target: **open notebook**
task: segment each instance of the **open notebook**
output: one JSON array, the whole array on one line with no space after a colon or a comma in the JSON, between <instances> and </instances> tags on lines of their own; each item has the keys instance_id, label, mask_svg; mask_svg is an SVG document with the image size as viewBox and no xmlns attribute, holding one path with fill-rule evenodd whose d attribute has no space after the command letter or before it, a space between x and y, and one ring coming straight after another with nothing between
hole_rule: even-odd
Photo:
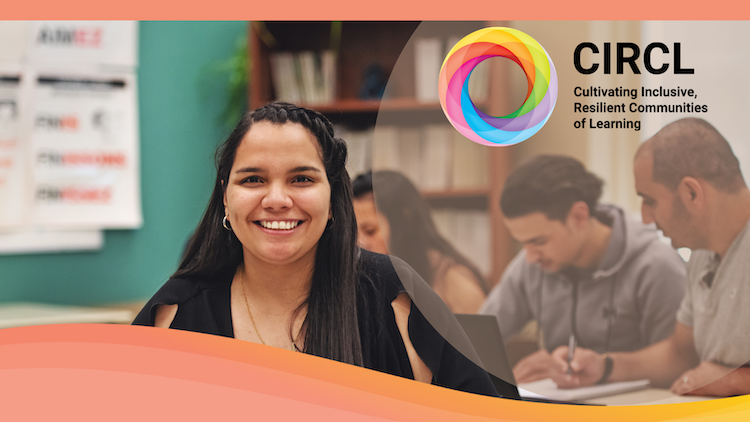
<instances>
[{"instance_id":1,"label":"open notebook","mask_svg":"<svg viewBox=\"0 0 750 422\"><path fill-rule=\"evenodd\" d=\"M622 382L617 382L577 388L563 389L559 388L551 379L547 379L518 385L521 397L526 398L534 398L549 399L561 401L572 402L629 392L644 389L649 386L649 380L641 380Z\"/></svg>"}]
</instances>

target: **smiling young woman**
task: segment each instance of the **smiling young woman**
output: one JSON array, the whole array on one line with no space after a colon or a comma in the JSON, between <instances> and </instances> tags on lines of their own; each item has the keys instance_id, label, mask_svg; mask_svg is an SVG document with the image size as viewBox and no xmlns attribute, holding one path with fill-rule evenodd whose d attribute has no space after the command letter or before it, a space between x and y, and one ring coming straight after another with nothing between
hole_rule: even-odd
<instances>
[{"instance_id":1,"label":"smiling young woman","mask_svg":"<svg viewBox=\"0 0 750 422\"><path fill-rule=\"evenodd\" d=\"M315 355L465 391L489 395L497 395L486 372L456 350L466 350L466 344L450 344L433 328L411 298L388 257L358 249L350 180L345 167L347 153L345 141L335 138L330 122L319 113L286 103L274 102L246 114L217 153L217 177L208 207L188 246L178 270L140 312L133 324L175 328L226 336ZM424 282L417 276L407 284L449 317L448 331L461 330L449 312Z\"/></svg>"}]
</instances>

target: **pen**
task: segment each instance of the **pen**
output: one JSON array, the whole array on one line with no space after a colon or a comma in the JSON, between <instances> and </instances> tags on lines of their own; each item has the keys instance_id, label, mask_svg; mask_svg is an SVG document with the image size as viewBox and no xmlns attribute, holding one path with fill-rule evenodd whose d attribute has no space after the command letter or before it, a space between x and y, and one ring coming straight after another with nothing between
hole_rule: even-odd
<instances>
[{"instance_id":1,"label":"pen","mask_svg":"<svg viewBox=\"0 0 750 422\"><path fill-rule=\"evenodd\" d=\"M570 376L572 372L571 363L573 359L575 351L576 345L576 340L574 334L571 333L569 339L568 359L567 360L568 364L567 375Z\"/></svg>"}]
</instances>

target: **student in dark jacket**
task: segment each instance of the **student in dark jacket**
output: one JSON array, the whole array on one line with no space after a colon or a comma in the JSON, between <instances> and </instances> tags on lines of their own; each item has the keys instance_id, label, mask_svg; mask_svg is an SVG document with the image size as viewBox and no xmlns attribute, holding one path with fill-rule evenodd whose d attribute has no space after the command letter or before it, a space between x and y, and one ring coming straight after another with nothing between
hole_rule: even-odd
<instances>
[{"instance_id":1,"label":"student in dark jacket","mask_svg":"<svg viewBox=\"0 0 750 422\"><path fill-rule=\"evenodd\" d=\"M140 312L133 324L160 326L221 335L319 356L469 392L497 395L486 372L477 365L478 359L454 318L422 279L401 262L358 249L350 182L345 166L347 151L345 142L334 137L331 123L317 112L276 101L246 114L217 154L217 177L209 205L187 248L178 270Z\"/></svg>"}]
</instances>

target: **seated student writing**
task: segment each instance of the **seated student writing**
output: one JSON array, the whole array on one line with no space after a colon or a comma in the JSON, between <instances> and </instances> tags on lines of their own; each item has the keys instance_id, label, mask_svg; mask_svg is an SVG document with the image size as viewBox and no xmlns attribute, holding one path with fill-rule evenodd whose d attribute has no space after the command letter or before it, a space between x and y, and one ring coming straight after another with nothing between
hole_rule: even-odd
<instances>
[{"instance_id":1,"label":"seated student writing","mask_svg":"<svg viewBox=\"0 0 750 422\"><path fill-rule=\"evenodd\" d=\"M462 355L429 324L400 281L388 257L359 249L356 244L357 229L353 211L350 181L345 166L347 151L344 141L335 138L330 122L317 112L276 101L245 115L217 153L217 176L208 207L187 248L178 270L145 306L133 324L153 325L220 335L306 353L456 389L488 395L497 395L486 372ZM419 297L435 295L417 276L410 287L419 290ZM449 314L445 307L428 311Z\"/></svg>"},{"instance_id":2,"label":"seated student writing","mask_svg":"<svg viewBox=\"0 0 750 422\"><path fill-rule=\"evenodd\" d=\"M570 366L573 373L567 374L567 348L562 347L554 352L555 363L552 378L562 387L584 386L605 380L616 381L649 378L655 386L670 387L673 393L707 396L730 396L750 393L750 259L750 192L741 173L739 162L726 139L707 121L695 118L686 118L672 122L639 147L634 164L636 190L643 199L641 210L644 222L653 222L670 238L674 247L686 247L692 250L687 270L688 290L676 316L677 320L673 334L663 341L631 353L613 353L603 360L596 351L578 348Z\"/></svg>"},{"instance_id":3,"label":"seated student writing","mask_svg":"<svg viewBox=\"0 0 750 422\"><path fill-rule=\"evenodd\" d=\"M390 253L402 259L417 271L454 313L476 313L485 299L488 290L480 271L465 257L456 250L437 230L428 203L409 179L398 172L382 170L359 175L353 182L354 206L359 232L358 241L362 248L384 254ZM377 185L377 192L373 195L373 185Z\"/></svg>"},{"instance_id":4,"label":"seated student writing","mask_svg":"<svg viewBox=\"0 0 750 422\"><path fill-rule=\"evenodd\" d=\"M500 282L491 292L480 312L497 316L503 336L507 339L518 332L530 321L536 321L541 330L539 342L541 349L518 362L514 369L514 375L519 384L547 378L553 365L550 352L574 339L578 346L595 350L600 353L635 350L667 338L674 329L675 314L685 291L685 264L671 247L659 241L654 228L628 218L622 209L611 205L599 205L603 182L574 159L562 156L538 156L520 166L506 181L500 203L506 225L512 237L523 245L523 249L507 267Z\"/></svg>"}]
</instances>

